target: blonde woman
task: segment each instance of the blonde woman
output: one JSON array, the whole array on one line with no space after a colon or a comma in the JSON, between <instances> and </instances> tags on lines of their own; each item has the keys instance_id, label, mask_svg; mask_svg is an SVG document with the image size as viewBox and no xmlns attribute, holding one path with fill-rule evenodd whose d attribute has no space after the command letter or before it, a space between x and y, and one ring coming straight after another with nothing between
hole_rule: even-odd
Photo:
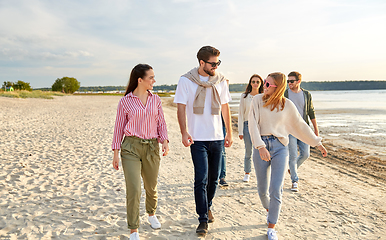
<instances>
[{"instance_id":1,"label":"blonde woman","mask_svg":"<svg viewBox=\"0 0 386 240\"><path fill-rule=\"evenodd\" d=\"M160 97L151 93L155 79L153 68L146 64L138 64L132 69L127 89L124 97L122 97L118 104L112 147L114 154L112 165L117 171L120 163L119 152L121 149L121 156L126 185L126 200L128 228L130 229L130 240L139 240L138 227L139 229L139 212L141 192L141 175L143 180L144 186L146 193L146 211L149 215L148 220L153 229L157 229L162 226L155 215L158 200L157 195L157 181L160 161L159 150L159 143L162 144L163 157L167 155L169 150L168 143L167 129L162 109Z\"/></svg>"},{"instance_id":2,"label":"blonde woman","mask_svg":"<svg viewBox=\"0 0 386 240\"><path fill-rule=\"evenodd\" d=\"M244 170L245 174L243 180L245 182L249 182L251 169L252 144L248 128L248 119L249 111L252 100L253 97L258 94L263 93L263 79L257 74L253 74L250 78L249 82L244 93L241 95L239 108L238 119L238 128L239 136L240 140L244 140L245 149L244 164Z\"/></svg>"},{"instance_id":3,"label":"blonde woman","mask_svg":"<svg viewBox=\"0 0 386 240\"><path fill-rule=\"evenodd\" d=\"M316 136L299 114L294 104L283 96L286 86L286 75L277 72L269 74L264 83L264 93L253 98L248 119L249 129L254 149L253 158L257 180L258 192L262 205L267 211L267 217L268 229L267 234L269 240L278 240L277 233L274 229L280 213L282 192L284 176L288 166L288 135L290 134L304 142L312 146L317 146L325 158L327 155L327 151L321 142L321 137Z\"/></svg>"}]
</instances>

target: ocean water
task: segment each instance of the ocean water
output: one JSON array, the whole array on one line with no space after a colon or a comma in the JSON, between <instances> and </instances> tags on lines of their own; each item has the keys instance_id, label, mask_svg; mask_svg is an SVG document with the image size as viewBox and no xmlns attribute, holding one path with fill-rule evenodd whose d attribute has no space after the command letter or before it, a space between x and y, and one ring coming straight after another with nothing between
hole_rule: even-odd
<instances>
[{"instance_id":1,"label":"ocean water","mask_svg":"<svg viewBox=\"0 0 386 240\"><path fill-rule=\"evenodd\" d=\"M324 129L329 136L341 136L354 139L356 137L364 139L369 143L382 147L386 147L386 90L362 90L360 91L317 91L311 92L317 116L316 117L319 128Z\"/></svg>"},{"instance_id":2,"label":"ocean water","mask_svg":"<svg viewBox=\"0 0 386 240\"><path fill-rule=\"evenodd\" d=\"M326 135L343 137L347 139L354 139L357 137L366 141L371 144L386 148L386 90L356 90L354 91L311 91L314 107L316 111L316 117L321 133ZM233 116L237 116L238 109L241 93L232 93L231 111Z\"/></svg>"}]
</instances>

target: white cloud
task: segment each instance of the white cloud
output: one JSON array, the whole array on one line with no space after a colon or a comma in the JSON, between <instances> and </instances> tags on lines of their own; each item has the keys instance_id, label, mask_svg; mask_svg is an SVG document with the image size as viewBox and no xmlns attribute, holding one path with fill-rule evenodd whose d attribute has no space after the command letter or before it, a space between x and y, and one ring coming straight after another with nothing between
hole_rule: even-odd
<instances>
[{"instance_id":1,"label":"white cloud","mask_svg":"<svg viewBox=\"0 0 386 240\"><path fill-rule=\"evenodd\" d=\"M51 86L53 79L67 75L78 77L83 86L96 85L125 85L132 66L140 62L150 63L156 71L157 84L175 84L181 74L197 65L196 54L199 48L204 45L212 45L220 49L223 63L219 70L229 75L232 82L246 82L253 73L265 75L273 71L290 71L295 69L305 73L312 80L340 80L370 77L380 79L384 76L381 68L386 50L383 46L385 37L386 21L385 16L386 4L381 1L309 1L303 0L287 1L217 0L208 2L203 0L189 1L178 0L166 1L72 1L18 0L0 3L0 80L22 79L37 87Z\"/></svg>"}]
</instances>

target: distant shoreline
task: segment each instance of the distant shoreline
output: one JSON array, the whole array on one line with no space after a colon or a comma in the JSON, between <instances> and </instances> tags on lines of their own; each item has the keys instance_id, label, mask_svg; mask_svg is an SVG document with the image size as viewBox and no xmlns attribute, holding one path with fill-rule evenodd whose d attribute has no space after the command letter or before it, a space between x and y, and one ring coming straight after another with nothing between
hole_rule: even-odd
<instances>
[{"instance_id":1,"label":"distant shoreline","mask_svg":"<svg viewBox=\"0 0 386 240\"><path fill-rule=\"evenodd\" d=\"M315 91L323 91L346 90L379 90L386 89L386 80L379 80L381 81L371 80L366 81L360 80L355 81L302 81L302 87L308 90ZM126 90L126 86L83 86L78 89L78 92L121 92ZM154 92L174 92L176 88L177 84L173 84L171 85L162 85L154 86ZM234 83L230 85L230 92L244 92L246 87L247 83ZM36 88L33 90L51 91L50 87L45 88Z\"/></svg>"}]
</instances>

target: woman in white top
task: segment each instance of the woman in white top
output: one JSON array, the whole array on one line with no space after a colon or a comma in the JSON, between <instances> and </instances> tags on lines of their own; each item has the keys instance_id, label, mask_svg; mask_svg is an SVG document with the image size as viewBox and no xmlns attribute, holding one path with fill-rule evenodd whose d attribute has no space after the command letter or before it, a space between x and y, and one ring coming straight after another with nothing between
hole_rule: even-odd
<instances>
[{"instance_id":1,"label":"woman in white top","mask_svg":"<svg viewBox=\"0 0 386 240\"><path fill-rule=\"evenodd\" d=\"M278 239L274 228L280 213L283 182L285 173L288 166L288 134L292 135L309 145L318 147L324 157L327 157L327 151L321 143L321 138L315 135L300 115L295 106L289 99L285 99L284 94L286 86L286 76L281 73L270 73L264 83L264 94L259 94L253 98L248 118L249 128L254 149L253 158L257 180L258 190L259 196L263 206L267 211L267 217L268 229L267 234L269 240Z\"/></svg>"},{"instance_id":2,"label":"woman in white top","mask_svg":"<svg viewBox=\"0 0 386 240\"><path fill-rule=\"evenodd\" d=\"M251 169L252 144L248 128L248 116L251 103L253 97L258 94L263 93L263 79L257 74L253 74L250 78L249 82L244 93L241 95L239 108L238 119L238 128L239 136L240 140L244 140L245 147L244 168L245 175L243 181L245 182L249 182Z\"/></svg>"}]
</instances>

